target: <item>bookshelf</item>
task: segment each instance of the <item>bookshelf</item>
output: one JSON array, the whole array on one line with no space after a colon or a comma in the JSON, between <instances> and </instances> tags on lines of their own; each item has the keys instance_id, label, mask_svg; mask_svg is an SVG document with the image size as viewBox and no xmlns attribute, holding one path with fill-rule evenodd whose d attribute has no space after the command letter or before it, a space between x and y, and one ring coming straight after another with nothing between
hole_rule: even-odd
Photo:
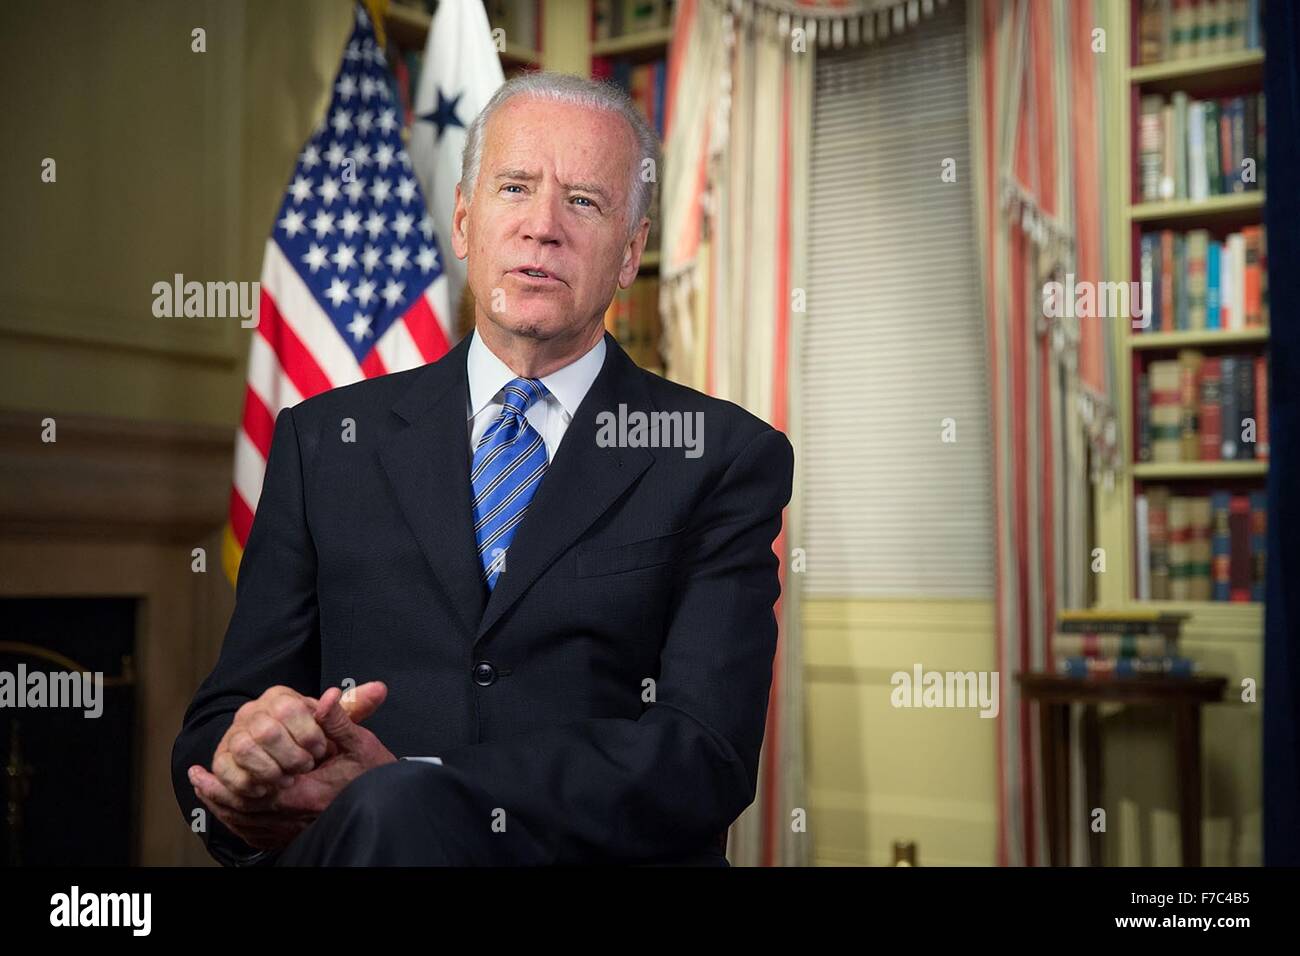
<instances>
[{"instance_id":1,"label":"bookshelf","mask_svg":"<svg viewBox=\"0 0 1300 956\"><path fill-rule=\"evenodd\" d=\"M1177 596L1151 584L1146 595L1139 592L1139 563L1149 559L1150 539L1139 526L1137 501L1154 502L1151 492L1190 502L1219 492L1242 498L1264 491L1268 470L1267 458L1217 460L1190 435L1201 435L1200 402L1205 395L1200 369L1229 357L1238 368L1254 369L1257 358L1268 354L1268 324L1244 325L1239 315L1228 328L1199 327L1191 322L1144 331L1133 329L1127 319L1117 321L1121 344L1119 402L1121 433L1129 464L1113 492L1099 492L1097 502L1098 542L1120 552L1120 578L1098 587L1101 603L1186 610L1215 630L1259 633L1263 608L1257 601L1184 600L1187 585L1179 583ZM1260 49L1218 50L1168 58L1168 48L1153 62L1142 63L1144 32L1142 0L1121 0L1116 16L1124 42L1118 52L1122 66L1109 72L1108 82L1118 105L1110 132L1122 146L1122 163L1111 172L1121 185L1105 219L1111 247L1108 269L1135 282L1144 279L1144 252L1160 248L1151 235L1201 233L1214 246L1240 230L1251 231L1263 223L1265 192L1258 188L1187 198L1144 199L1142 150L1151 140L1143 137L1143 98L1159 94L1167 104L1179 93L1195 101L1222 103L1262 91L1264 52ZM1166 374L1174 362L1191 362L1180 369L1184 415L1180 426L1181 460L1142 460L1144 425L1152 428L1140 404L1154 364L1162 363ZM1187 282L1186 264L1174 272ZM1223 185L1231 184L1224 165Z\"/></svg>"}]
</instances>

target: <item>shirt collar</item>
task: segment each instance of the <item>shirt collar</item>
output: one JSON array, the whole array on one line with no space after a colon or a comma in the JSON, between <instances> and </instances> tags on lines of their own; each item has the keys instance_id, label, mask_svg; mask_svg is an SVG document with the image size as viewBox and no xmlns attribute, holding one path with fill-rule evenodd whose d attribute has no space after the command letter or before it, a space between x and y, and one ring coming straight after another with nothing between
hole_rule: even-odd
<instances>
[{"instance_id":1,"label":"shirt collar","mask_svg":"<svg viewBox=\"0 0 1300 956\"><path fill-rule=\"evenodd\" d=\"M496 398L506 384L518 376L488 348L474 330L467 354L467 365L470 405L467 418L472 419ZM598 374L604 362L606 347L603 334L589 351L573 362L542 378L542 382L568 415L572 418Z\"/></svg>"}]
</instances>

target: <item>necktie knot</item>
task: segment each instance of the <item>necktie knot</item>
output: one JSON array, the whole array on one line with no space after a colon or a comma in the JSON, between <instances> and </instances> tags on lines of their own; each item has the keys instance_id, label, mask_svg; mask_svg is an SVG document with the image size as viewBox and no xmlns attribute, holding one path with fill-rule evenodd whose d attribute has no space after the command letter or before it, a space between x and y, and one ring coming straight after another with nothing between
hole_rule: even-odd
<instances>
[{"instance_id":1,"label":"necktie knot","mask_svg":"<svg viewBox=\"0 0 1300 956\"><path fill-rule=\"evenodd\" d=\"M508 412L522 417L528 408L546 396L549 392L540 380L519 377L514 379L503 388L503 412Z\"/></svg>"}]
</instances>

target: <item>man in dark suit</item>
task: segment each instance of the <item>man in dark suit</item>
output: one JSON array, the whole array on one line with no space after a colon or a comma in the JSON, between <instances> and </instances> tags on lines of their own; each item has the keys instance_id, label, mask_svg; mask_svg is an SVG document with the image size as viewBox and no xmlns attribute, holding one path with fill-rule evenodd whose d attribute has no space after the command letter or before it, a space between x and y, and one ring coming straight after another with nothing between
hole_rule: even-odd
<instances>
[{"instance_id":1,"label":"man in dark suit","mask_svg":"<svg viewBox=\"0 0 1300 956\"><path fill-rule=\"evenodd\" d=\"M657 148L654 134L626 99L579 77L526 73L499 90L470 128L451 239L476 299L476 329L435 364L330 391L280 413L238 584L236 606L217 666L196 693L173 751L173 782L187 821L205 809L207 849L225 864L491 864L725 862L719 838L754 797L776 638L777 560L772 548L792 486L792 451L785 437L742 409L638 369L602 325L616 286L630 286L644 249Z\"/></svg>"}]
</instances>

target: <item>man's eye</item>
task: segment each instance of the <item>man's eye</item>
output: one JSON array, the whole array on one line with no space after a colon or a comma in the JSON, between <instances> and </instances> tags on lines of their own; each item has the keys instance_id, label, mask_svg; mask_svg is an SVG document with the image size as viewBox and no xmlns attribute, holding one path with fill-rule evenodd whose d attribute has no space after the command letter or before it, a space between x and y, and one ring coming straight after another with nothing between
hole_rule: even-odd
<instances>
[{"instance_id":1,"label":"man's eye","mask_svg":"<svg viewBox=\"0 0 1300 956\"><path fill-rule=\"evenodd\" d=\"M502 189L521 189L524 188L517 184L506 184Z\"/></svg>"},{"instance_id":2,"label":"man's eye","mask_svg":"<svg viewBox=\"0 0 1300 956\"><path fill-rule=\"evenodd\" d=\"M575 202L584 202L593 208L595 208L595 205L593 201L587 197L578 196L573 198Z\"/></svg>"}]
</instances>

